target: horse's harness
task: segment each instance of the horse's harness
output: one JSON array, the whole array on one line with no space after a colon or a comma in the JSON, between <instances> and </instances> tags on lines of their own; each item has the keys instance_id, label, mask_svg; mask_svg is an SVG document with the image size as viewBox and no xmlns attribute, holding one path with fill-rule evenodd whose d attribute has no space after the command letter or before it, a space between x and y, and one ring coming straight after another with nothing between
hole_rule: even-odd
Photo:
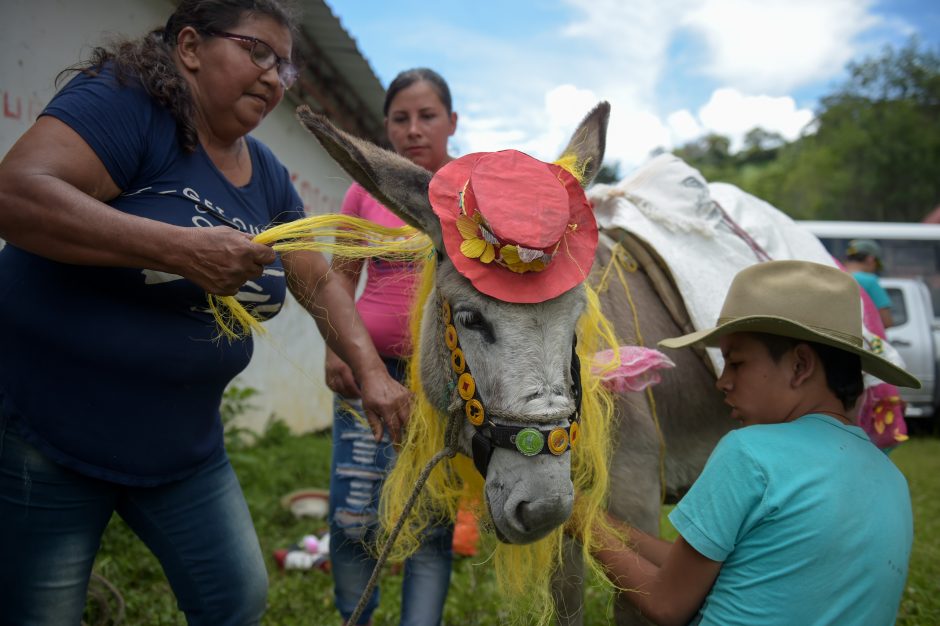
<instances>
[{"instance_id":1,"label":"horse's harness","mask_svg":"<svg viewBox=\"0 0 940 626\"><path fill-rule=\"evenodd\" d=\"M449 303L441 297L440 301L445 344L450 351L451 367L457 381L451 381L448 389L453 400L448 412L451 416L460 409L475 429L471 444L473 462L479 473L485 478L489 462L496 447L514 450L526 456L542 454L562 455L575 444L579 436L581 413L582 387L580 375L580 361L576 351L576 338L572 340L571 373L573 398L575 402L575 411L567 415L568 427L540 428L529 426L506 426L498 424L491 419L480 398L475 382L460 346Z\"/></svg>"}]
</instances>

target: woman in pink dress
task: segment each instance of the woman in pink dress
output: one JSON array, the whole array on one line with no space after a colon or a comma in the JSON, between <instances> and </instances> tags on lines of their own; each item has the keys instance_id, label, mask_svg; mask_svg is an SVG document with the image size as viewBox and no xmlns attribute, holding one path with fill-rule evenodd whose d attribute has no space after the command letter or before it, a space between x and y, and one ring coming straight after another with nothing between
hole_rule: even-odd
<instances>
[{"instance_id":1,"label":"woman in pink dress","mask_svg":"<svg viewBox=\"0 0 940 626\"><path fill-rule=\"evenodd\" d=\"M397 455L387 434L377 443L369 429L346 409L346 404L361 412L359 388L348 365L328 349L325 369L327 386L335 392L330 501L330 548L336 605L344 620L348 620L367 584L375 563L373 547L381 487ZM452 158L447 151L448 138L456 131L457 118L446 82L434 71L422 67L401 72L389 85L384 106L386 132L394 150L433 173ZM334 261L333 269L343 277L350 294L354 294L362 269L367 268L365 287L357 302L357 310L390 374L401 382L406 371L404 357L409 354L408 317L417 277L413 264L379 259ZM411 626L439 625L451 574L453 528L447 523L430 528L419 551L405 562L400 624ZM389 227L401 227L405 223L374 199L358 183L353 183L345 196L342 212ZM368 624L379 600L379 592L376 588L359 623Z\"/></svg>"}]
</instances>

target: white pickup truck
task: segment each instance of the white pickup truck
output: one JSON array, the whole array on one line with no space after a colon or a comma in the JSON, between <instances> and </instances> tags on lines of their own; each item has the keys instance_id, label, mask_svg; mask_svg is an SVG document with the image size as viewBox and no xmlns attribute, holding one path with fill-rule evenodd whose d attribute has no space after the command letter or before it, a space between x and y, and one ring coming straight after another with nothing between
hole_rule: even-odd
<instances>
[{"instance_id":1,"label":"white pickup truck","mask_svg":"<svg viewBox=\"0 0 940 626\"><path fill-rule=\"evenodd\" d=\"M882 248L883 277L880 282L887 289L892 300L892 315L897 325L887 330L888 339L900 352L909 370L923 382L923 390L901 390L901 396L909 403L905 416L913 429L940 431L940 381L937 373L940 360L940 320L933 317L935 311L940 315L940 224L884 222L834 221L800 221L801 225L817 236L833 257L844 260L849 240L860 238L874 239Z\"/></svg>"},{"instance_id":2,"label":"white pickup truck","mask_svg":"<svg viewBox=\"0 0 940 626\"><path fill-rule=\"evenodd\" d=\"M879 280L891 299L894 325L886 330L888 340L900 353L906 364L906 369L922 381L923 386L921 390L901 389L901 395L908 405L905 417L910 423L920 419L937 422L938 392L937 370L940 359L940 325L935 319L929 290L924 282L918 279L884 277Z\"/></svg>"}]
</instances>

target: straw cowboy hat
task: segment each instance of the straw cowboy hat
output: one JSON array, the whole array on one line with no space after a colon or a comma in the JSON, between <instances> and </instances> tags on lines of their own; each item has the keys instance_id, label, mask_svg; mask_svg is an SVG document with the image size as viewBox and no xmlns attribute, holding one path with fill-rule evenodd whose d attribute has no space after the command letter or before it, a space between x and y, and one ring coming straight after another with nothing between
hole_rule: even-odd
<instances>
[{"instance_id":1,"label":"straw cowboy hat","mask_svg":"<svg viewBox=\"0 0 940 626\"><path fill-rule=\"evenodd\" d=\"M537 303L556 297L583 282L591 269L598 237L596 222L590 205L578 180L562 167L540 161L516 150L470 154L450 162L437 171L431 181L428 194L433 209L440 221L447 255L461 274L470 280L477 290L499 300L515 303Z\"/></svg>"},{"instance_id":2,"label":"straw cowboy hat","mask_svg":"<svg viewBox=\"0 0 940 626\"><path fill-rule=\"evenodd\" d=\"M811 262L786 260L756 264L742 270L734 278L728 292L716 327L660 341L659 345L670 348L682 347L701 342L713 346L722 335L738 332L755 332L773 334L828 345L858 355L861 359L862 369L883 381L904 387L921 388L919 380L899 367L864 348L859 287L851 275L832 267Z\"/></svg>"}]
</instances>

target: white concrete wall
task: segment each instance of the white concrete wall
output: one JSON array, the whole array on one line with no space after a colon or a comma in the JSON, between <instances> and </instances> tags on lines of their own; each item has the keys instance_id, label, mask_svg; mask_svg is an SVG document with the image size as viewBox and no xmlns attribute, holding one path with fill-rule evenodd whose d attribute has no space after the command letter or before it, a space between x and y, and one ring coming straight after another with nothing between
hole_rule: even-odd
<instances>
[{"instance_id":1,"label":"white concrete wall","mask_svg":"<svg viewBox=\"0 0 940 626\"><path fill-rule=\"evenodd\" d=\"M114 36L136 37L165 22L175 4L166 0L4 0L0 28L0 154L4 154L28 128L55 92L55 78L59 71L89 56L91 48ZM298 432L324 428L331 423L331 395L321 380L324 346L313 321L292 298L276 318L268 323L269 335L256 339L255 355L249 367L236 379L235 384L254 387L261 392L253 401L257 408L244 417L240 425L255 429L262 428L273 412ZM268 145L289 169L309 213L337 212L350 180L293 117L293 105L286 99L253 134Z\"/></svg>"}]
</instances>

